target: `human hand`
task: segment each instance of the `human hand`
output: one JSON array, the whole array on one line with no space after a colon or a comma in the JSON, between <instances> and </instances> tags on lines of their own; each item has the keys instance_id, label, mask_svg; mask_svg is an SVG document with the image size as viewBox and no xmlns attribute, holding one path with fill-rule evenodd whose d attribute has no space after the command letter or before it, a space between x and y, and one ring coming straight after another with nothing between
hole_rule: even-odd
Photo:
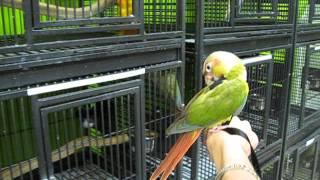
<instances>
[{"instance_id":1,"label":"human hand","mask_svg":"<svg viewBox=\"0 0 320 180\"><path fill-rule=\"evenodd\" d=\"M258 138L256 134L252 131L250 123L247 121L242 121L237 117L233 117L229 125L223 126L218 127L210 130L209 129L206 142L207 144L208 150L212 158L215 162L217 168L220 169L224 164L235 163L243 160L241 156L245 156L247 157L251 154L250 145L246 139L238 135L233 135L221 130L228 127L232 127L237 128L243 131L248 137L254 150L258 144Z\"/></svg>"}]
</instances>

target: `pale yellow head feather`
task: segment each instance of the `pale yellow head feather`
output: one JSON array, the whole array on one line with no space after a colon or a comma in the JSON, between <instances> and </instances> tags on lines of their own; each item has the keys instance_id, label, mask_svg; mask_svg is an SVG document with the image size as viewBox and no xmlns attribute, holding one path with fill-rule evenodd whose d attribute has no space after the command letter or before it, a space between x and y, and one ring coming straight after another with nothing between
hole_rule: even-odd
<instances>
[{"instance_id":1,"label":"pale yellow head feather","mask_svg":"<svg viewBox=\"0 0 320 180\"><path fill-rule=\"evenodd\" d=\"M213 80L216 80L226 76L231 70L232 68L241 62L240 58L239 58L235 55L232 53L224 51L217 51L212 53L207 57L207 58L204 63L202 72L205 78L206 84L212 83ZM246 76L246 75L247 74L243 75Z\"/></svg>"}]
</instances>

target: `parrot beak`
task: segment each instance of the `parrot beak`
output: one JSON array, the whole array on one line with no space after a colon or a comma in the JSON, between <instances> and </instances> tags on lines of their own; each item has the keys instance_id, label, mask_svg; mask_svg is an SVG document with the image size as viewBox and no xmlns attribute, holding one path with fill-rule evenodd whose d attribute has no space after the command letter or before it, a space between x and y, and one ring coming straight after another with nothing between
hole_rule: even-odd
<instances>
[{"instance_id":1,"label":"parrot beak","mask_svg":"<svg viewBox=\"0 0 320 180\"><path fill-rule=\"evenodd\" d=\"M210 74L206 74L204 77L206 85L210 85L211 84L215 82L213 81L216 81L220 78L215 77L215 76Z\"/></svg>"}]
</instances>

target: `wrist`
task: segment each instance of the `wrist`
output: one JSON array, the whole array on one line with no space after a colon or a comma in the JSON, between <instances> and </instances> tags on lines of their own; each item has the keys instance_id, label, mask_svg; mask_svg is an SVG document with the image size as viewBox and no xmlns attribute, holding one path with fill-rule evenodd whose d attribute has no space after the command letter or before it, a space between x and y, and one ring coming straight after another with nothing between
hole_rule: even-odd
<instances>
[{"instance_id":1,"label":"wrist","mask_svg":"<svg viewBox=\"0 0 320 180\"><path fill-rule=\"evenodd\" d=\"M251 167L251 164L248 158L248 154L246 152L243 147L243 142L240 141L243 139L236 140L229 135L228 133L224 132L220 132L212 135L208 138L207 143L208 151L209 151L214 162L216 167L217 171L220 171L220 169L227 165L233 164L237 164L241 163Z\"/></svg>"}]
</instances>

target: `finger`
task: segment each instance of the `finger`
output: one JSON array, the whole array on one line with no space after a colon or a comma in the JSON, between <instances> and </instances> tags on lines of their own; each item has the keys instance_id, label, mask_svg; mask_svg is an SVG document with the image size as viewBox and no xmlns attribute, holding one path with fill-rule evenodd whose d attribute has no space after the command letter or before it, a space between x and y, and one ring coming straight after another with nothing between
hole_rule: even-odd
<instances>
[{"instance_id":1,"label":"finger","mask_svg":"<svg viewBox=\"0 0 320 180\"><path fill-rule=\"evenodd\" d=\"M236 125L241 123L241 120L238 118L240 117L234 116L231 121L229 125L231 126Z\"/></svg>"},{"instance_id":2,"label":"finger","mask_svg":"<svg viewBox=\"0 0 320 180\"><path fill-rule=\"evenodd\" d=\"M247 132L249 133L247 134L253 149L254 149L258 146L259 140L257 135L253 131L249 131L251 132Z\"/></svg>"},{"instance_id":3,"label":"finger","mask_svg":"<svg viewBox=\"0 0 320 180\"><path fill-rule=\"evenodd\" d=\"M238 117L235 117L235 119L234 117L229 125L232 127L234 127L239 129L245 132L249 131L253 131L251 130L251 126L249 122L245 120L241 121Z\"/></svg>"},{"instance_id":4,"label":"finger","mask_svg":"<svg viewBox=\"0 0 320 180\"><path fill-rule=\"evenodd\" d=\"M252 131L251 126L249 121L245 120L244 119L241 123L241 125L244 129L248 131Z\"/></svg>"}]
</instances>

